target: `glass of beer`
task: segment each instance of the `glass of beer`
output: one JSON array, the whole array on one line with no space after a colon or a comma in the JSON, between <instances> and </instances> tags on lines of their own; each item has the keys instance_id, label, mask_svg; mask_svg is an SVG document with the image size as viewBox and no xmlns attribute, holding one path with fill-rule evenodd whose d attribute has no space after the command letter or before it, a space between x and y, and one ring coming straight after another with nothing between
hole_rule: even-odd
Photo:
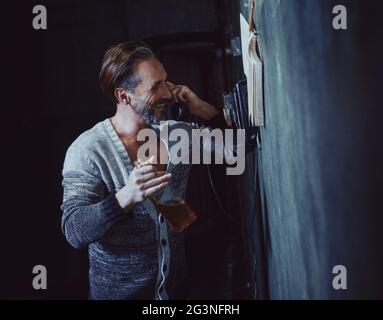
<instances>
[{"instance_id":1,"label":"glass of beer","mask_svg":"<svg viewBox=\"0 0 383 320\"><path fill-rule=\"evenodd\" d=\"M171 185L168 185L164 190L159 196L151 197L157 209L162 215L166 220L170 226L172 230L181 232L185 230L189 225L197 219L197 216L190 206L180 197L176 195L176 193Z\"/></svg>"}]
</instances>

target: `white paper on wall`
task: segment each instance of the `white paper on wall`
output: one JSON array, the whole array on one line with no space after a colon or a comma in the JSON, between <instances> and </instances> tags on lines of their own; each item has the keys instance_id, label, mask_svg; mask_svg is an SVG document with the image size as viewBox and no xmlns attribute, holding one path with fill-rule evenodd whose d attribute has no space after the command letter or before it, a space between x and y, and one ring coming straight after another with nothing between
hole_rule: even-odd
<instances>
[{"instance_id":1,"label":"white paper on wall","mask_svg":"<svg viewBox=\"0 0 383 320\"><path fill-rule=\"evenodd\" d=\"M263 66L260 54L259 42L258 36L253 31L249 31L249 25L245 18L240 13L241 38L242 54L244 72L247 78L248 108L249 122L251 126L264 126L263 99Z\"/></svg>"},{"instance_id":2,"label":"white paper on wall","mask_svg":"<svg viewBox=\"0 0 383 320\"><path fill-rule=\"evenodd\" d=\"M245 18L244 18L242 14L240 14L240 21L241 37L242 57L244 72L247 77L248 75L248 49L250 34L249 29L249 25Z\"/></svg>"}]
</instances>

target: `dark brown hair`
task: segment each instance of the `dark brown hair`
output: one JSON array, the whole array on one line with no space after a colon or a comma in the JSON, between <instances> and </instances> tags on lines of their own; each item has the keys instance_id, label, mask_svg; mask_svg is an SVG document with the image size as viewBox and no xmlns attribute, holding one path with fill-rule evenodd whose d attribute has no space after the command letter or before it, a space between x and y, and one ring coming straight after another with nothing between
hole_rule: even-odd
<instances>
[{"instance_id":1,"label":"dark brown hair","mask_svg":"<svg viewBox=\"0 0 383 320\"><path fill-rule=\"evenodd\" d=\"M134 72L133 68L135 63L141 60L149 59L155 57L154 54L147 44L141 41L128 41L111 47L105 54L103 60L99 77L99 81L101 90L115 102L118 102L114 94L114 90L120 86L130 92L131 92L136 88L140 81Z\"/></svg>"}]
</instances>

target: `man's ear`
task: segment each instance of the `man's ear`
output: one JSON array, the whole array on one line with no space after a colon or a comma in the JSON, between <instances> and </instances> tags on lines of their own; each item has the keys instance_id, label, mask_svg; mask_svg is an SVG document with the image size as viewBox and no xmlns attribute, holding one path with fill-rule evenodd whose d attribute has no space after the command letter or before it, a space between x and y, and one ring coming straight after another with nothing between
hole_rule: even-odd
<instances>
[{"instance_id":1,"label":"man's ear","mask_svg":"<svg viewBox=\"0 0 383 320\"><path fill-rule=\"evenodd\" d=\"M124 104L129 105L131 101L131 98L129 94L127 94L126 90L122 88L117 88L114 90L114 94L116 98L120 104Z\"/></svg>"}]
</instances>

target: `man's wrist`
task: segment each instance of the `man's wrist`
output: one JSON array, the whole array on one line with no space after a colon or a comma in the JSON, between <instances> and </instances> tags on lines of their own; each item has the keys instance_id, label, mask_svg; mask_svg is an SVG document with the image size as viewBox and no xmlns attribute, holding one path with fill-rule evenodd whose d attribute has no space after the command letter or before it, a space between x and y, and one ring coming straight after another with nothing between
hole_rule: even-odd
<instances>
[{"instance_id":1,"label":"man's wrist","mask_svg":"<svg viewBox=\"0 0 383 320\"><path fill-rule=\"evenodd\" d=\"M208 121L215 117L215 116L219 114L219 110L218 110L213 106L205 101L201 101L201 103L197 106L193 108L190 108L190 113L199 117L203 119L204 120Z\"/></svg>"},{"instance_id":2,"label":"man's wrist","mask_svg":"<svg viewBox=\"0 0 383 320\"><path fill-rule=\"evenodd\" d=\"M115 195L115 197L118 203L122 210L126 213L130 211L132 209L133 205L133 201L129 198L127 198L125 194L124 194L119 191Z\"/></svg>"},{"instance_id":3,"label":"man's wrist","mask_svg":"<svg viewBox=\"0 0 383 320\"><path fill-rule=\"evenodd\" d=\"M208 120L207 121L212 119L220 113L220 111L218 109L206 102L205 102L207 106L208 106L210 110L208 111L210 111L209 116L204 120Z\"/></svg>"}]
</instances>

